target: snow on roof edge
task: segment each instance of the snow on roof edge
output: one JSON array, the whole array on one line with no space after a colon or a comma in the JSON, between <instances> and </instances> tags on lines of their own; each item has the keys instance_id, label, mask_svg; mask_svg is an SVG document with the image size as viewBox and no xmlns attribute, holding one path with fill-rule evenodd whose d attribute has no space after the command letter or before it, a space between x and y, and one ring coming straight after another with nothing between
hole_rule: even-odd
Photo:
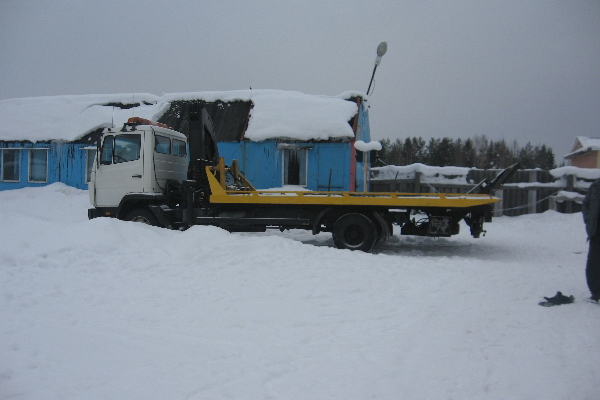
<instances>
[{"instance_id":1,"label":"snow on roof edge","mask_svg":"<svg viewBox=\"0 0 600 400\"><path fill-rule=\"evenodd\" d=\"M241 89L243 90L219 91L205 91L193 92L171 93L166 93L161 96L159 100L167 102L181 101L200 100L208 102L222 101L222 102L245 101L251 101L254 96L268 95L295 94L306 96L313 96L323 98L337 98L345 100L349 100L353 98L360 97L364 99L369 99L363 92L357 91L347 91L335 96L308 94L297 91L290 91L274 89Z\"/></svg>"},{"instance_id":2,"label":"snow on roof edge","mask_svg":"<svg viewBox=\"0 0 600 400\"><path fill-rule=\"evenodd\" d=\"M336 96L312 95L291 91L257 89L259 90L216 91L177 93L168 93L158 96L148 93L137 93L49 96L0 100L0 119L4 121L0 128L0 140L25 140L34 141L61 140L74 141L101 127L119 126L132 116L136 116L155 120L161 117L173 101L195 100L232 102L233 101L252 101L254 106L246 135L249 140L258 141L278 137L302 140L325 140L333 138L353 137L354 133L348 123L358 112L356 103L345 100L365 95L359 91L349 91ZM105 106L112 103L131 104L142 103L138 106L128 109Z\"/></svg>"}]
</instances>

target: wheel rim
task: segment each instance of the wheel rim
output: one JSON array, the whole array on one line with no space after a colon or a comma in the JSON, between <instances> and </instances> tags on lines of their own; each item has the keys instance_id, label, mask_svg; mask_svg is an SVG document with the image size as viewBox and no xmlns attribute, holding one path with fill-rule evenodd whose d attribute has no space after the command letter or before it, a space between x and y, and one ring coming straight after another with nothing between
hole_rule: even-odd
<instances>
[{"instance_id":1,"label":"wheel rim","mask_svg":"<svg viewBox=\"0 0 600 400\"><path fill-rule=\"evenodd\" d=\"M343 235L345 243L346 243L350 246L359 246L364 242L365 238L365 233L364 228L357 224L353 224L348 226L345 230Z\"/></svg>"}]
</instances>

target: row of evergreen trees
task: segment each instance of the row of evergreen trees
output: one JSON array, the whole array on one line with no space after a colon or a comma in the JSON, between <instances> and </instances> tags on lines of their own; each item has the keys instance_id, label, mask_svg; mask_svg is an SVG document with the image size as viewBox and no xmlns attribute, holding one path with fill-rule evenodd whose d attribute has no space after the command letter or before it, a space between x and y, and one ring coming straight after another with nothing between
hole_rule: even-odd
<instances>
[{"instance_id":1,"label":"row of evergreen trees","mask_svg":"<svg viewBox=\"0 0 600 400\"><path fill-rule=\"evenodd\" d=\"M515 140L510 146L504 140L496 141L488 140L484 134L466 140L446 138L439 139L431 138L428 143L421 137L406 138L405 140L397 139L393 142L389 139L381 139L382 149L379 153L379 159L388 165L409 165L415 163L420 163L435 166L449 166L472 167L483 169L496 168L505 168L517 162L521 162L521 167L526 169L539 168L547 170L556 168L555 157L552 149L543 145L534 147L530 142L521 148Z\"/></svg>"}]
</instances>

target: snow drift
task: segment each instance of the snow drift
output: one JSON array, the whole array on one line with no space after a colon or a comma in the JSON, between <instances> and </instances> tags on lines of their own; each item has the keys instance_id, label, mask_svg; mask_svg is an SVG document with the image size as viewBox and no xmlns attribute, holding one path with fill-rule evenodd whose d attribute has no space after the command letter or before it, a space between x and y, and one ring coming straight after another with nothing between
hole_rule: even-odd
<instances>
[{"instance_id":1,"label":"snow drift","mask_svg":"<svg viewBox=\"0 0 600 400\"><path fill-rule=\"evenodd\" d=\"M554 213L495 219L484 238L472 239L463 225L463 234L447 239L401 237L380 245L373 254L334 249L330 234L313 235L303 231L234 234L212 227L196 227L180 232L110 219L86 220L87 193L60 184L0 192L1 237L0 256L0 399L19 399L329 399L597 399L600 392L600 306L582 301L588 295L584 277L586 242L581 216ZM536 304L545 296L552 296L559 290L576 298L576 303L547 309Z\"/></svg>"}]
</instances>

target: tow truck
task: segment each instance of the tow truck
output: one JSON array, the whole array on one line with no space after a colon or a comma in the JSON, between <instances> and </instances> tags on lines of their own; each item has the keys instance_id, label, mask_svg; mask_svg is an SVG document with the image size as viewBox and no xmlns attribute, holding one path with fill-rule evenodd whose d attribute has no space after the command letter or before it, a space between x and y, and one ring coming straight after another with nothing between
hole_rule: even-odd
<instances>
[{"instance_id":1,"label":"tow truck","mask_svg":"<svg viewBox=\"0 0 600 400\"><path fill-rule=\"evenodd\" d=\"M492 220L493 204L500 200L492 194L517 169L516 165L504 170L491 182L485 181L476 187L478 193L399 193L256 190L240 171L236 159L228 167L219 155L211 118L203 107L190 114L188 137L159 123L140 118L131 118L120 128L106 128L99 140L89 188L90 201L93 207L88 210L88 218L111 217L174 229L184 230L195 225L211 225L233 232L263 232L267 229L305 229L314 233L331 232L336 248L369 252L379 240L387 241L393 234L393 225L398 225L402 235L448 237L459 233L459 222L464 219L475 239L484 233L483 224Z\"/></svg>"}]
</instances>

